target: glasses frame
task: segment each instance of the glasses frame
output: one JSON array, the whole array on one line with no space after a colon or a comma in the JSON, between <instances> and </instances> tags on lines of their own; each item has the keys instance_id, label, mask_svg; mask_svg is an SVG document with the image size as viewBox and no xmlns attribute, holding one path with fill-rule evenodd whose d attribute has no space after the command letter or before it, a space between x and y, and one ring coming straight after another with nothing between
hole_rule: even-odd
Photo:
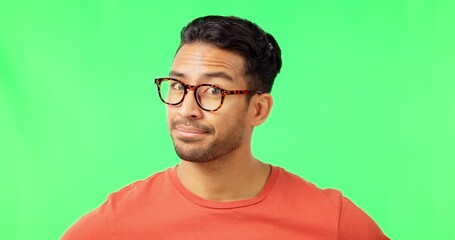
<instances>
[{"instance_id":1,"label":"glasses frame","mask_svg":"<svg viewBox=\"0 0 455 240\"><path fill-rule=\"evenodd\" d=\"M166 77L164 78L156 78L155 81L156 86L157 84L158 92L159 96L162 102L168 105L177 105L181 104L184 100L189 90L193 90L195 99L196 99L196 102L201 109L205 111L212 112L216 111L221 108L224 102L224 99L226 95L230 95L253 94L262 94L262 92L260 91L246 90L228 90L224 89L212 84L208 84L192 85L186 84L179 80L174 78ZM210 110L203 107L202 107L201 103L200 103L196 93L197 93L198 88L203 87L201 86L206 86L213 87L221 91L221 100L219 105L216 109ZM168 81L171 80L178 82L184 86L184 93L181 100L179 102L172 104L174 103L169 103L164 100L161 94L161 90L160 86L161 82L166 81Z\"/></svg>"}]
</instances>

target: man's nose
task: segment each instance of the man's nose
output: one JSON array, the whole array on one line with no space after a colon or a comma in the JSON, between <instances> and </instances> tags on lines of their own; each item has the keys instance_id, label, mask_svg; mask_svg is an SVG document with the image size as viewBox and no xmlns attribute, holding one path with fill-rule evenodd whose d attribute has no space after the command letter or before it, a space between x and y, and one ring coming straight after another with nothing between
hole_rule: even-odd
<instances>
[{"instance_id":1,"label":"man's nose","mask_svg":"<svg viewBox=\"0 0 455 240\"><path fill-rule=\"evenodd\" d=\"M194 90L188 90L188 92L185 97L181 104L178 106L178 111L179 115L183 117L194 118L200 118L202 115L202 110L199 106L195 97Z\"/></svg>"}]
</instances>

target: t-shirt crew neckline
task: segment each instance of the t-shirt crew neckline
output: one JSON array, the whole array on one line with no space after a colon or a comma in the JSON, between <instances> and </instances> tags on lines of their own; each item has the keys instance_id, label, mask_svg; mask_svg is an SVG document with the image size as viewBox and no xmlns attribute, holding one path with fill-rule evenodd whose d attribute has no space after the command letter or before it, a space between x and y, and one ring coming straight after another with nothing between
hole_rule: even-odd
<instances>
[{"instance_id":1,"label":"t-shirt crew neckline","mask_svg":"<svg viewBox=\"0 0 455 240\"><path fill-rule=\"evenodd\" d=\"M169 175L171 181L180 194L181 194L188 200L195 204L199 205L203 207L217 209L229 209L245 207L253 205L258 203L264 200L270 192L274 185L279 174L279 168L271 165L271 171L266 183L260 193L256 196L252 198L241 200L226 202L221 202L209 200L204 199L194 194L184 187L179 178L176 171L177 166L170 168Z\"/></svg>"}]
</instances>

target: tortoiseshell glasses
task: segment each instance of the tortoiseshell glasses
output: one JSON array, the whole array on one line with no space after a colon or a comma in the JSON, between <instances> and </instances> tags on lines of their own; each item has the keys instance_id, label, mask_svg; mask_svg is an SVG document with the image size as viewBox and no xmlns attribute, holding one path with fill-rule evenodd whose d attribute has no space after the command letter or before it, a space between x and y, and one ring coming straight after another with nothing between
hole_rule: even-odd
<instances>
[{"instance_id":1,"label":"tortoiseshell glasses","mask_svg":"<svg viewBox=\"0 0 455 240\"><path fill-rule=\"evenodd\" d=\"M165 104L172 105L178 105L183 102L184 99L189 90L193 90L196 101L199 107L204 110L212 112L217 110L223 105L224 99L226 95L253 94L263 94L259 91L243 90L226 90L219 87L211 84L189 85L182 82L176 79L172 78L157 78L155 80L160 98Z\"/></svg>"}]
</instances>

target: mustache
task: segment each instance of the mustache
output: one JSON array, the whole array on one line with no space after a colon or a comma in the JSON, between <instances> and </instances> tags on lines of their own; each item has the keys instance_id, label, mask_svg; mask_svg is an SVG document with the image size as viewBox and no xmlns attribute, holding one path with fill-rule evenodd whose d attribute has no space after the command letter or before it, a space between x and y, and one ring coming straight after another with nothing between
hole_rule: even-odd
<instances>
[{"instance_id":1,"label":"mustache","mask_svg":"<svg viewBox=\"0 0 455 240\"><path fill-rule=\"evenodd\" d=\"M177 126L181 125L189 127L193 127L198 129L204 132L211 133L214 131L213 127L203 124L198 123L197 121L185 119L180 119L173 121L171 124L171 128L175 128Z\"/></svg>"}]
</instances>

